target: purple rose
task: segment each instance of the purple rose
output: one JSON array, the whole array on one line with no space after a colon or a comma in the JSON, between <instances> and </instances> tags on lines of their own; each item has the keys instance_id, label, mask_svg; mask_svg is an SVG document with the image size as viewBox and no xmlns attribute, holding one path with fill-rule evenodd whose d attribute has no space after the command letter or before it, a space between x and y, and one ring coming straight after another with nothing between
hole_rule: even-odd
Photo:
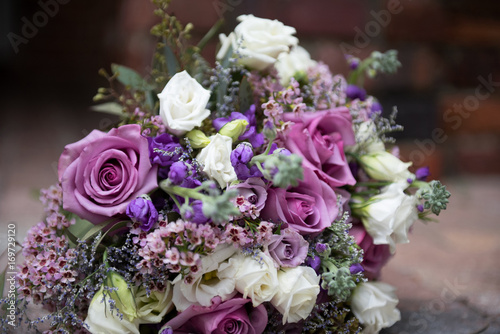
<instances>
[{"instance_id":1,"label":"purple rose","mask_svg":"<svg viewBox=\"0 0 500 334\"><path fill-rule=\"evenodd\" d=\"M337 195L333 189L326 183L318 178L314 171L304 167L304 180L300 181L298 186L287 190L280 188L272 188L268 189L268 198L265 206L261 213L262 218L276 222L281 221L285 223L284 227L290 227L296 230L302 235L319 233L332 224L339 214L339 208L337 204Z\"/></svg>"},{"instance_id":2,"label":"purple rose","mask_svg":"<svg viewBox=\"0 0 500 334\"><path fill-rule=\"evenodd\" d=\"M339 107L339 108L315 112L303 112L299 117L292 113L285 113L283 116L285 121L290 121L294 122L285 139L285 147L293 153L303 157L303 167L312 169L322 180L326 182L332 187L340 187L346 185L354 185L356 182L351 172L344 153L344 145L355 145L355 139L349 110L345 107Z\"/></svg>"},{"instance_id":3,"label":"purple rose","mask_svg":"<svg viewBox=\"0 0 500 334\"><path fill-rule=\"evenodd\" d=\"M380 276L380 272L382 268L387 262L391 256L389 245L375 245L372 238L366 231L362 224L353 224L353 225L349 232L354 238L356 242L364 251L362 266L364 270L364 274L368 279L372 280L376 279Z\"/></svg>"},{"instance_id":4,"label":"purple rose","mask_svg":"<svg viewBox=\"0 0 500 334\"><path fill-rule=\"evenodd\" d=\"M281 235L273 234L268 245L268 250L270 255L279 267L295 267L303 263L308 254L308 250L309 244L298 232L291 228L281 229Z\"/></svg>"},{"instance_id":5,"label":"purple rose","mask_svg":"<svg viewBox=\"0 0 500 334\"><path fill-rule=\"evenodd\" d=\"M261 178L249 178L244 182L242 182L229 187L228 189L236 189L238 192L238 196L242 197L252 205L252 210L255 215L259 217L260 211L264 208L267 198L267 194L266 185Z\"/></svg>"},{"instance_id":6,"label":"purple rose","mask_svg":"<svg viewBox=\"0 0 500 334\"><path fill-rule=\"evenodd\" d=\"M141 224L140 228L144 231L149 231L153 225L157 222L158 218L158 212L155 207L151 201L142 197L138 197L129 203L126 210L126 214L135 222L140 222Z\"/></svg>"},{"instance_id":7,"label":"purple rose","mask_svg":"<svg viewBox=\"0 0 500 334\"><path fill-rule=\"evenodd\" d=\"M217 334L227 333L238 334L259 334L263 332L267 324L268 317L265 306L262 304L255 308L252 308L252 299L234 298L221 303L221 297L216 297L212 299L212 305L207 307L192 305L188 308L169 321L165 326L170 326L175 334L201 333L208 334L212 333Z\"/></svg>"},{"instance_id":8,"label":"purple rose","mask_svg":"<svg viewBox=\"0 0 500 334\"><path fill-rule=\"evenodd\" d=\"M109 133L94 130L88 136L77 142L66 146L59 160L58 173L63 192L63 208L93 223L97 224L117 215L123 215L129 203L136 198L157 188L157 167L152 165L149 158L148 140L141 135L141 127L136 124L131 124L112 129Z\"/></svg>"}]
</instances>

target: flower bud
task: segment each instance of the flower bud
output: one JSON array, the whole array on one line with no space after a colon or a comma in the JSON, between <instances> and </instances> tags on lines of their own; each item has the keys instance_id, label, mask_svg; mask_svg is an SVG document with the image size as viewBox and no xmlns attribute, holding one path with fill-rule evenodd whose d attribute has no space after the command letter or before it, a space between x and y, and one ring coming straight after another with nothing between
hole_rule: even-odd
<instances>
[{"instance_id":1,"label":"flower bud","mask_svg":"<svg viewBox=\"0 0 500 334\"><path fill-rule=\"evenodd\" d=\"M220 129L219 134L232 138L233 142L235 141L245 132L248 125L249 124L247 120L241 119L236 119L227 123Z\"/></svg>"},{"instance_id":2,"label":"flower bud","mask_svg":"<svg viewBox=\"0 0 500 334\"><path fill-rule=\"evenodd\" d=\"M111 288L113 288L113 290L109 292L109 296L116 302L116 306L123 315L127 317L128 320L132 322L137 316L137 312L135 304L135 299L132 291L123 277L115 272L110 272L107 277L106 281L106 285Z\"/></svg>"},{"instance_id":3,"label":"flower bud","mask_svg":"<svg viewBox=\"0 0 500 334\"><path fill-rule=\"evenodd\" d=\"M141 223L141 229L144 231L149 231L153 225L157 222L158 216L158 212L154 206L149 196L144 195L133 200L128 204L126 211L127 216L131 218L132 221Z\"/></svg>"},{"instance_id":4,"label":"flower bud","mask_svg":"<svg viewBox=\"0 0 500 334\"><path fill-rule=\"evenodd\" d=\"M385 151L380 151L361 156L360 161L366 172L371 178L382 181L393 181L391 182L405 181L413 175L408 171L408 167L412 164L411 162L405 163L393 155Z\"/></svg>"},{"instance_id":5,"label":"flower bud","mask_svg":"<svg viewBox=\"0 0 500 334\"><path fill-rule=\"evenodd\" d=\"M200 130L195 129L188 132L186 136L189 140L192 148L203 148L207 146L210 142L209 138Z\"/></svg>"}]
</instances>

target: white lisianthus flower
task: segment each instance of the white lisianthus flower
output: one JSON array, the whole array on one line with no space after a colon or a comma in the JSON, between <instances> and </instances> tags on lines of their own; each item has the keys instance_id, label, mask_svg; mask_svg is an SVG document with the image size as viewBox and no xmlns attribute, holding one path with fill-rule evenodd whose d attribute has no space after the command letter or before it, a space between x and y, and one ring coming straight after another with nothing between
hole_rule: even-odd
<instances>
[{"instance_id":1,"label":"white lisianthus flower","mask_svg":"<svg viewBox=\"0 0 500 334\"><path fill-rule=\"evenodd\" d=\"M363 166L366 173L374 179L382 181L400 182L409 179L414 179L414 175L407 169L413 164L411 162L405 163L387 151L378 151L360 156L360 161Z\"/></svg>"},{"instance_id":2,"label":"white lisianthus flower","mask_svg":"<svg viewBox=\"0 0 500 334\"><path fill-rule=\"evenodd\" d=\"M195 127L200 126L203 120L209 116L210 112L206 107L211 95L210 91L205 89L193 78L186 72L186 71L182 71L174 75L169 81L162 91L158 96L160 101L160 116L165 126L175 135L181 135Z\"/></svg>"},{"instance_id":3,"label":"white lisianthus flower","mask_svg":"<svg viewBox=\"0 0 500 334\"><path fill-rule=\"evenodd\" d=\"M229 264L237 269L235 277L236 281L236 290L242 294L244 299L248 297L253 300L252 301L254 308L264 302L270 301L274 296L279 286L278 278L277 276L278 272L271 257L262 252L260 252L254 256L248 256L241 254L241 253L229 259Z\"/></svg>"},{"instance_id":4,"label":"white lisianthus flower","mask_svg":"<svg viewBox=\"0 0 500 334\"><path fill-rule=\"evenodd\" d=\"M398 300L395 292L395 288L388 284L381 282L367 282L358 284L352 295L351 306L353 312L356 317L364 327L363 334L376 334L383 328L389 327L401 319L400 312L396 307Z\"/></svg>"},{"instance_id":5,"label":"white lisianthus flower","mask_svg":"<svg viewBox=\"0 0 500 334\"><path fill-rule=\"evenodd\" d=\"M280 81L283 86L287 86L290 82L290 79L298 72L305 72L309 68L316 65L316 61L312 60L307 50L300 46L296 46L288 53L285 52L280 54L275 64L275 68L276 68L280 77Z\"/></svg>"},{"instance_id":6,"label":"white lisianthus flower","mask_svg":"<svg viewBox=\"0 0 500 334\"><path fill-rule=\"evenodd\" d=\"M282 268L278 273L278 290L270 302L283 316L283 324L287 323L294 323L307 318L315 305L317 297L320 291L319 283L320 279L313 268L305 266L300 266L292 268Z\"/></svg>"},{"instance_id":7,"label":"white lisianthus flower","mask_svg":"<svg viewBox=\"0 0 500 334\"><path fill-rule=\"evenodd\" d=\"M212 179L217 181L221 188L226 188L228 184L238 179L230 160L230 155L232 151L232 138L218 134L217 134L209 138L210 142L207 146L203 148L197 157L197 159L203 167L203 171Z\"/></svg>"},{"instance_id":8,"label":"white lisianthus flower","mask_svg":"<svg viewBox=\"0 0 500 334\"><path fill-rule=\"evenodd\" d=\"M365 121L354 127L356 139L356 145L347 148L351 152L362 151L369 154L374 153L381 152L385 152L385 146L383 142L379 137L376 132L376 128L374 123L372 120Z\"/></svg>"},{"instance_id":9,"label":"white lisianthus flower","mask_svg":"<svg viewBox=\"0 0 500 334\"><path fill-rule=\"evenodd\" d=\"M110 309L109 300L110 298L108 294L104 295L102 287L94 296L88 309L87 316L84 323L88 325L88 330L93 334L122 334L124 333L139 334L139 324L140 322L138 318L134 318L130 321L127 316L121 317L116 311Z\"/></svg>"},{"instance_id":10,"label":"white lisianthus flower","mask_svg":"<svg viewBox=\"0 0 500 334\"><path fill-rule=\"evenodd\" d=\"M149 292L149 297L146 290L142 285L138 288L135 294L135 300L137 311L137 315L140 323L160 323L165 315L173 309L172 294L172 285L169 281L165 282L165 288L163 292L153 290Z\"/></svg>"},{"instance_id":11,"label":"white lisianthus flower","mask_svg":"<svg viewBox=\"0 0 500 334\"><path fill-rule=\"evenodd\" d=\"M178 275L173 282L173 302L178 311L183 311L193 304L207 307L212 305L212 298L219 296L223 302L233 297L237 292L235 289L235 277L236 268L228 264L227 259L231 257L237 250L231 245L227 244L221 244L216 248L214 253L202 258L202 270L194 275L192 283L188 284L182 279L182 275Z\"/></svg>"},{"instance_id":12,"label":"white lisianthus flower","mask_svg":"<svg viewBox=\"0 0 500 334\"><path fill-rule=\"evenodd\" d=\"M382 189L381 193L369 199L367 203L361 210L361 219L367 231L373 239L373 244L389 244L394 252L396 243L408 243L408 231L412 224L418 219L418 215L416 207L418 199L414 196L405 194L404 190L406 186L402 183L394 183Z\"/></svg>"},{"instance_id":13,"label":"white lisianthus flower","mask_svg":"<svg viewBox=\"0 0 500 334\"><path fill-rule=\"evenodd\" d=\"M234 54L238 54L238 61L243 65L255 70L263 70L275 63L279 55L284 52L289 52L291 46L296 46L299 40L292 35L296 33L295 28L284 25L281 21L258 18L252 15L242 15L237 18L240 22L236 27L233 33L228 36L222 34L219 36L222 45L217 55L217 59L223 59L231 46Z\"/></svg>"}]
</instances>

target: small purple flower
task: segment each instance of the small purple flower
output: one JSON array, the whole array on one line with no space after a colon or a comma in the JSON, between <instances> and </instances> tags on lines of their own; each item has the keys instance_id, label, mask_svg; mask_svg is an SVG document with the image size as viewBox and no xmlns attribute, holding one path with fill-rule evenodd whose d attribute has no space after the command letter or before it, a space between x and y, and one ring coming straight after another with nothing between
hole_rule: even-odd
<instances>
[{"instance_id":1,"label":"small purple flower","mask_svg":"<svg viewBox=\"0 0 500 334\"><path fill-rule=\"evenodd\" d=\"M371 109L371 113L375 113L379 114L381 113L383 108L382 109L382 105L379 102L375 101L372 104Z\"/></svg>"},{"instance_id":2,"label":"small purple flower","mask_svg":"<svg viewBox=\"0 0 500 334\"><path fill-rule=\"evenodd\" d=\"M352 274L356 274L364 271L364 270L363 266L359 263L356 263L350 266L350 273Z\"/></svg>"},{"instance_id":3,"label":"small purple flower","mask_svg":"<svg viewBox=\"0 0 500 334\"><path fill-rule=\"evenodd\" d=\"M160 168L159 173L159 178L166 178L168 174L168 169L174 162L178 161L182 153L182 147L179 143L179 140L167 133L164 133L154 138L148 137L149 149L150 160L153 165L156 164L164 168Z\"/></svg>"},{"instance_id":4,"label":"small purple flower","mask_svg":"<svg viewBox=\"0 0 500 334\"><path fill-rule=\"evenodd\" d=\"M280 235L272 234L268 248L270 255L278 266L283 267L295 267L303 263L307 256L309 244L298 232L291 228L287 228L282 230Z\"/></svg>"},{"instance_id":5,"label":"small purple flower","mask_svg":"<svg viewBox=\"0 0 500 334\"><path fill-rule=\"evenodd\" d=\"M421 204L420 203L417 207L417 209L419 212L423 212L424 210L424 206Z\"/></svg>"},{"instance_id":6,"label":"small purple flower","mask_svg":"<svg viewBox=\"0 0 500 334\"><path fill-rule=\"evenodd\" d=\"M307 265L311 267L318 273L320 268L321 263L321 259L320 257L315 255L314 257L307 257L305 262L306 264Z\"/></svg>"},{"instance_id":7,"label":"small purple flower","mask_svg":"<svg viewBox=\"0 0 500 334\"><path fill-rule=\"evenodd\" d=\"M323 253L329 249L327 248L329 248L327 244L319 243L317 243L315 247L315 249L319 254Z\"/></svg>"},{"instance_id":8,"label":"small purple flower","mask_svg":"<svg viewBox=\"0 0 500 334\"><path fill-rule=\"evenodd\" d=\"M416 179L421 181L425 181L430 174L430 171L428 166L426 166L424 167L418 168L415 173Z\"/></svg>"},{"instance_id":9,"label":"small purple flower","mask_svg":"<svg viewBox=\"0 0 500 334\"><path fill-rule=\"evenodd\" d=\"M185 163L181 161L176 161L178 162L175 162L171 165L170 170L168 174L168 179L175 185L179 185L183 182L187 175L188 169Z\"/></svg>"},{"instance_id":10,"label":"small purple flower","mask_svg":"<svg viewBox=\"0 0 500 334\"><path fill-rule=\"evenodd\" d=\"M172 328L169 326L165 327L167 328L163 328L159 334L172 334L174 333Z\"/></svg>"},{"instance_id":11,"label":"small purple flower","mask_svg":"<svg viewBox=\"0 0 500 334\"><path fill-rule=\"evenodd\" d=\"M257 166L254 165L249 168L247 164L253 157L253 151L251 146L243 143L237 146L231 153L230 157L231 163L239 180L245 180L251 177L258 177L262 176L261 172L259 171Z\"/></svg>"},{"instance_id":12,"label":"small purple flower","mask_svg":"<svg viewBox=\"0 0 500 334\"><path fill-rule=\"evenodd\" d=\"M203 208L203 204L201 200L194 200L191 204L190 206L192 210L193 211L187 211L185 215L185 218L190 221L197 224L203 224L207 223L209 219L208 218L204 216L202 208Z\"/></svg>"},{"instance_id":13,"label":"small purple flower","mask_svg":"<svg viewBox=\"0 0 500 334\"><path fill-rule=\"evenodd\" d=\"M157 222L158 218L158 212L151 201L142 197L138 197L129 203L126 210L126 214L135 222L140 222L141 224L140 228L144 231L149 231L153 225Z\"/></svg>"},{"instance_id":14,"label":"small purple flower","mask_svg":"<svg viewBox=\"0 0 500 334\"><path fill-rule=\"evenodd\" d=\"M347 97L351 99L351 100L358 99L362 101L364 101L366 98L366 91L362 88L355 85L348 85L346 89L346 93Z\"/></svg>"}]
</instances>

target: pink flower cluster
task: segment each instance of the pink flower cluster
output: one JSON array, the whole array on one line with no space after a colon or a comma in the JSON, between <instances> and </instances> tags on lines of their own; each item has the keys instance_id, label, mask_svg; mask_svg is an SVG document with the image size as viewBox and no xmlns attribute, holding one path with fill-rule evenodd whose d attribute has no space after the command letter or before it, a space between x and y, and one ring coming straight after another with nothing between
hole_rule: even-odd
<instances>
[{"instance_id":1,"label":"pink flower cluster","mask_svg":"<svg viewBox=\"0 0 500 334\"><path fill-rule=\"evenodd\" d=\"M76 222L73 220L69 220L59 211L62 204L62 191L60 185L54 185L46 189L42 189L40 199L43 205L47 217L44 222L40 222L28 230L27 235L22 246L22 253L25 258L24 263L19 266L17 275L18 283L18 291L26 300L38 303L52 295L52 287L57 284L64 286L73 281L77 275L76 271L70 269L67 265L68 261L73 257L73 250L69 249L69 245L68 241L64 235L59 236L58 231L65 229Z\"/></svg>"},{"instance_id":2,"label":"pink flower cluster","mask_svg":"<svg viewBox=\"0 0 500 334\"><path fill-rule=\"evenodd\" d=\"M134 235L133 239L133 243L139 246L138 254L142 259L137 266L141 274L153 274L154 268L163 267L174 273L184 273L188 272L195 273L199 271L201 263L200 254L207 254L214 250L218 244L224 242L225 237L218 227L208 224L198 224L180 220L169 222L165 220L160 220L155 227L148 232L143 231L139 226L139 223L130 224L130 233Z\"/></svg>"}]
</instances>

